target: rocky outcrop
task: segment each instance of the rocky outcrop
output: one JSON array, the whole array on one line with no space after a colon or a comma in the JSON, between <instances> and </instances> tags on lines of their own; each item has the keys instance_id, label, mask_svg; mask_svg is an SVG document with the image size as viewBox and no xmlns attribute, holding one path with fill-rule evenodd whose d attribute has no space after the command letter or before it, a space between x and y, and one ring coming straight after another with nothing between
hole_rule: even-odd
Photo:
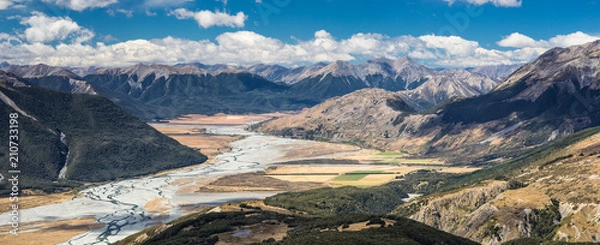
<instances>
[{"instance_id":1,"label":"rocky outcrop","mask_svg":"<svg viewBox=\"0 0 600 245\"><path fill-rule=\"evenodd\" d=\"M414 213L409 216L412 219L451 233L477 241L481 241L484 237L486 225L493 216L500 210L489 202L497 197L503 192L509 188L506 182L497 181L488 184L484 186L462 190L458 192L445 195L441 197L433 198L423 198L404 205L395 212L403 213L410 212L412 208ZM414 203L420 204L417 208Z\"/></svg>"},{"instance_id":2,"label":"rocky outcrop","mask_svg":"<svg viewBox=\"0 0 600 245\"><path fill-rule=\"evenodd\" d=\"M394 213L406 216L439 229L489 245L497 245L511 240L525 237L557 240L571 242L599 242L600 232L600 197L597 186L600 185L600 134L596 134L561 148L544 152L527 159L526 166L519 170L504 172L505 176L512 176L511 181L487 181L457 190L420 197L399 207Z\"/></svg>"}]
</instances>

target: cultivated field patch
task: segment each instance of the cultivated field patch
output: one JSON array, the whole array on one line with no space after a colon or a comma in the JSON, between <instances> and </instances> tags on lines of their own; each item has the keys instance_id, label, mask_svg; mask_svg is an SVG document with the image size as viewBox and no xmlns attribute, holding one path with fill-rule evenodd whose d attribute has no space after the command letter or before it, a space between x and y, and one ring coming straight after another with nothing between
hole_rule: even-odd
<instances>
[{"instance_id":1,"label":"cultivated field patch","mask_svg":"<svg viewBox=\"0 0 600 245\"><path fill-rule=\"evenodd\" d=\"M420 170L425 170L446 173L466 173L475 171L481 168L447 167L438 167L432 168L431 166L423 165L419 166L415 165L378 165L357 164L353 165L281 165L268 168L265 172L269 176L278 179L293 182L317 182L326 184L332 186L373 186L382 185L399 178L406 174Z\"/></svg>"}]
</instances>

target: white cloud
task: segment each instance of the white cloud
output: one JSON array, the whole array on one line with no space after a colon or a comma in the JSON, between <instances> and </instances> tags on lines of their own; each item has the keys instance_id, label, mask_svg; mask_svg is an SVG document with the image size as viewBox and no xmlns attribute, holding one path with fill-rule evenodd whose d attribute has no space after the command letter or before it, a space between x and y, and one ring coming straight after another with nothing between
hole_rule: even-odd
<instances>
[{"instance_id":1,"label":"white cloud","mask_svg":"<svg viewBox=\"0 0 600 245\"><path fill-rule=\"evenodd\" d=\"M186 3L194 1L192 0L147 0L144 2L144 6L152 8L163 7L176 6L180 6Z\"/></svg>"},{"instance_id":2,"label":"white cloud","mask_svg":"<svg viewBox=\"0 0 600 245\"><path fill-rule=\"evenodd\" d=\"M27 26L28 26L23 35L26 40L30 42L43 42L41 43L56 41L62 41L70 38L74 43L79 43L88 41L95 36L93 32L78 25L78 24L68 17L50 17L40 12L32 12L32 16L21 18L21 24Z\"/></svg>"},{"instance_id":3,"label":"white cloud","mask_svg":"<svg viewBox=\"0 0 600 245\"><path fill-rule=\"evenodd\" d=\"M149 10L145 10L145 14L148 16L152 16L150 17L154 16L157 16L157 13L155 12L153 12Z\"/></svg>"},{"instance_id":4,"label":"white cloud","mask_svg":"<svg viewBox=\"0 0 600 245\"><path fill-rule=\"evenodd\" d=\"M501 40L497 44L502 47L511 47L518 48L531 47L535 47L539 45L535 40L525 35L515 32Z\"/></svg>"},{"instance_id":5,"label":"white cloud","mask_svg":"<svg viewBox=\"0 0 600 245\"><path fill-rule=\"evenodd\" d=\"M9 8L21 8L26 7L22 4L27 0L0 0L0 10L5 10Z\"/></svg>"},{"instance_id":6,"label":"white cloud","mask_svg":"<svg viewBox=\"0 0 600 245\"><path fill-rule=\"evenodd\" d=\"M0 10L4 10L8 8L13 5L14 5L14 2L10 0L0 0Z\"/></svg>"},{"instance_id":7,"label":"white cloud","mask_svg":"<svg viewBox=\"0 0 600 245\"><path fill-rule=\"evenodd\" d=\"M42 2L55 4L59 6L66 7L73 10L78 11L82 11L89 8L91 9L96 8L102 8L112 4L114 4L118 2L118 0L41 0L44 1Z\"/></svg>"},{"instance_id":8,"label":"white cloud","mask_svg":"<svg viewBox=\"0 0 600 245\"><path fill-rule=\"evenodd\" d=\"M111 42L118 41L118 39L110 34L103 36L102 39L104 42Z\"/></svg>"},{"instance_id":9,"label":"white cloud","mask_svg":"<svg viewBox=\"0 0 600 245\"><path fill-rule=\"evenodd\" d=\"M204 10L197 12L190 11L183 8L179 8L172 11L168 14L174 16L178 19L194 19L197 21L198 25L206 29L215 26L220 26L235 27L239 28L244 27L244 23L247 17L243 12L239 12L235 15L230 15L226 13L217 11L218 12L213 12L206 10Z\"/></svg>"},{"instance_id":10,"label":"white cloud","mask_svg":"<svg viewBox=\"0 0 600 245\"><path fill-rule=\"evenodd\" d=\"M466 3L477 5L482 5L490 3L498 7L520 7L522 4L522 0L445 0L443 1L449 2L450 5L457 1L468 2Z\"/></svg>"},{"instance_id":11,"label":"white cloud","mask_svg":"<svg viewBox=\"0 0 600 245\"><path fill-rule=\"evenodd\" d=\"M9 34L0 34L0 58L14 64L26 64L45 63L50 65L71 66L124 66L142 62L171 64L197 61L210 64L222 63L246 65L258 63L292 65L340 60L351 61L384 57L392 59L409 56L430 65L457 67L520 63L530 61L549 49L551 46L538 46L538 42L544 45L578 43L592 36L582 33L574 33L556 36L547 40L534 41L534 46L529 41L523 42L518 39L527 40L523 34L511 35L513 40L511 45L518 46L505 50L498 50L481 47L478 42L469 40L456 36L445 36L427 35L416 37L410 35L391 37L375 33L357 33L346 39L337 39L325 30L315 31L313 38L306 40L297 40L293 42L287 42L250 31L226 32L216 37L215 41L207 40L191 40L172 37L147 40L140 39L108 44L101 42L95 44L72 42L55 45L39 42L18 42ZM55 34L61 37L73 34ZM71 27L70 31L78 29Z\"/></svg>"},{"instance_id":12,"label":"white cloud","mask_svg":"<svg viewBox=\"0 0 600 245\"><path fill-rule=\"evenodd\" d=\"M0 33L0 41L14 41L18 43L21 43L21 40L19 38L6 33Z\"/></svg>"},{"instance_id":13,"label":"white cloud","mask_svg":"<svg viewBox=\"0 0 600 245\"><path fill-rule=\"evenodd\" d=\"M447 56L469 56L474 54L479 45L478 43L473 41L469 41L457 36L444 36L428 35L419 37L419 39L425 42L426 47L434 49L440 53Z\"/></svg>"},{"instance_id":14,"label":"white cloud","mask_svg":"<svg viewBox=\"0 0 600 245\"><path fill-rule=\"evenodd\" d=\"M133 17L133 11L129 10L122 9L112 10L114 9L110 9L106 11L109 15L114 17L117 14L115 13L120 13L125 15L128 19L129 18Z\"/></svg>"},{"instance_id":15,"label":"white cloud","mask_svg":"<svg viewBox=\"0 0 600 245\"><path fill-rule=\"evenodd\" d=\"M504 38L496 44L503 47L518 48L545 48L547 49L555 47L565 47L582 44L594 41L600 39L600 36L593 36L580 31L565 35L558 35L547 40L540 40L536 41L530 37L516 32Z\"/></svg>"},{"instance_id":16,"label":"white cloud","mask_svg":"<svg viewBox=\"0 0 600 245\"><path fill-rule=\"evenodd\" d=\"M551 47L567 47L569 46L582 44L595 41L600 39L600 36L594 36L586 34L580 31L566 35L559 35L554 37L549 40L550 46Z\"/></svg>"}]
</instances>

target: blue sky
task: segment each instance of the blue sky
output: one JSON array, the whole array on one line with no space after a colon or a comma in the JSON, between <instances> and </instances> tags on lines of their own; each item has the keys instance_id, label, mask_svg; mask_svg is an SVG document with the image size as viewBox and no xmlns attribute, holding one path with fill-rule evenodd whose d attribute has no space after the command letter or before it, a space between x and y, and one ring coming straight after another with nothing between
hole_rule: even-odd
<instances>
[{"instance_id":1,"label":"blue sky","mask_svg":"<svg viewBox=\"0 0 600 245\"><path fill-rule=\"evenodd\" d=\"M189 62L245 64L263 63L287 65L298 65L345 60L355 63L378 57L397 58L408 56L431 66L459 67L528 62L552 47L565 47L600 39L600 0L561 1L549 0L410 0L403 1L381 0L187 0L0 0L0 60L16 64L31 64L42 63L67 66L123 66L141 62L171 64Z\"/></svg>"}]
</instances>

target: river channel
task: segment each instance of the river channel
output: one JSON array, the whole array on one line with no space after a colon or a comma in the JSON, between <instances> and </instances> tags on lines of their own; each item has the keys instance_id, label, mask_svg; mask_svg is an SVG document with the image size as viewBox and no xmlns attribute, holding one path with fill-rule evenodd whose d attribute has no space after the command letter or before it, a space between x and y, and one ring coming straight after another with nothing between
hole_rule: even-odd
<instances>
[{"instance_id":1,"label":"river channel","mask_svg":"<svg viewBox=\"0 0 600 245\"><path fill-rule=\"evenodd\" d=\"M178 190L181 186L172 184L178 180L185 179L195 179L199 180L216 177L263 170L275 162L286 153L280 149L292 148L296 144L307 144L305 141L266 136L244 130L244 126L202 126L210 133L224 135L245 135L243 139L231 143L232 150L218 155L216 163L200 165L190 168L186 168L155 176L144 177L113 182L89 188L80 192L81 196L66 202L22 210L20 216L22 222L33 222L76 219L83 217L94 217L99 223L105 224L103 228L74 237L64 244L107 244L115 242L156 223L156 214L149 213L144 205L151 200L161 198L170 203L189 203L193 205L213 206L233 201L264 198L276 194L275 192L190 193L181 194ZM167 222L187 214L177 205L172 205L170 209L161 213L163 217L159 222ZM9 217L7 213L0 215L0 223L8 223Z\"/></svg>"}]
</instances>

